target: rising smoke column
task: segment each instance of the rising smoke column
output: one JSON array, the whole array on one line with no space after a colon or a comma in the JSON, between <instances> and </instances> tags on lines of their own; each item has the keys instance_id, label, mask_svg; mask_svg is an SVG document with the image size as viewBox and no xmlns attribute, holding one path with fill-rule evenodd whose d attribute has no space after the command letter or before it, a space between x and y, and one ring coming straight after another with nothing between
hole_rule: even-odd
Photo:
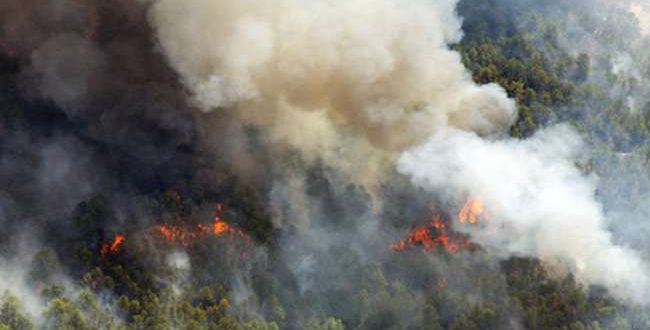
<instances>
[{"instance_id":1,"label":"rising smoke column","mask_svg":"<svg viewBox=\"0 0 650 330\"><path fill-rule=\"evenodd\" d=\"M273 224L284 231L281 255L296 282L296 294L313 290L330 294L340 291L343 284L357 281L348 261L357 258L356 266L369 264L378 253L384 254L386 241L375 212L382 201L360 198L361 207L350 207L356 197L364 196L347 190L349 184L359 184L372 193L386 180L396 158L404 147L423 141L434 132L449 126L476 131L483 135L503 132L515 118L514 103L498 85L476 85L460 61L460 55L449 49L448 44L461 40L460 21L455 14L456 1L340 0L333 1L269 0L205 0L179 1L150 1L149 19L156 32L159 44L170 64L179 74L194 103L210 117L235 112L243 127L252 126L260 130L267 167L264 171L264 181L271 182L269 201ZM215 139L201 142L218 146L236 144L241 141ZM298 151L301 161L286 161L286 149ZM336 259L331 252L346 253L350 258ZM216 123L204 129L219 131L222 126Z\"/></svg>"},{"instance_id":2,"label":"rising smoke column","mask_svg":"<svg viewBox=\"0 0 650 330\"><path fill-rule=\"evenodd\" d=\"M353 176L377 169L371 165L378 159L398 160L398 171L411 177L414 184L454 200L469 194L480 195L495 218L474 236L491 251L503 257L518 255L538 257L548 263L573 272L585 283L604 285L618 297L642 303L648 287L647 269L637 252L613 243L601 207L594 199L594 185L573 163L576 153L583 146L574 132L564 127L549 129L528 140L518 141L500 138L514 118L514 104L497 85L478 86L472 82L457 53L450 50L448 44L460 40L459 20L455 13L456 1L437 1L354 0L350 1L152 0L149 15L162 49L192 95L195 104L205 111L220 111L225 108L237 109L244 123L262 128L272 142L284 144L302 151L307 158L319 158ZM407 150L400 158L399 153L418 143L422 146Z\"/></svg>"},{"instance_id":3,"label":"rising smoke column","mask_svg":"<svg viewBox=\"0 0 650 330\"><path fill-rule=\"evenodd\" d=\"M605 286L618 298L635 303L646 303L649 286L648 268L638 252L613 243L601 205L595 199L596 186L593 177L586 176L576 165L585 147L578 135L566 126L558 126L542 130L528 140L485 140L473 133L454 130L434 136L426 143L404 153L398 163L398 171L411 176L413 183L425 189L441 192L451 199L468 194L482 197L492 217L480 230L471 234L481 244L502 257L519 256L536 257L558 270L572 272L581 282Z\"/></svg>"},{"instance_id":4,"label":"rising smoke column","mask_svg":"<svg viewBox=\"0 0 650 330\"><path fill-rule=\"evenodd\" d=\"M497 85L478 86L472 82L457 53L450 50L447 45L461 38L460 22L455 13L455 1L397 1L393 0L313 1L286 0L276 1L195 0L189 1L151 0L150 19L157 32L159 42L171 64L179 73L193 96L195 104L205 111L236 107L245 123L264 128L271 140L300 150L308 157L325 159L329 163L359 176L373 170L378 150L392 152L422 140L441 127L452 126L488 134L507 127L514 117L514 104Z\"/></svg>"}]
</instances>

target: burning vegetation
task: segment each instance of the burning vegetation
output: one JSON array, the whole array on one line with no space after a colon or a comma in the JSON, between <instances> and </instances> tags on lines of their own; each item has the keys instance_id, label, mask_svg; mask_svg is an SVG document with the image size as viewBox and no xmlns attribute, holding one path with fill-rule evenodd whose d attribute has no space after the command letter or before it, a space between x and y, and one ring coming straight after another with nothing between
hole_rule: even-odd
<instances>
[{"instance_id":1,"label":"burning vegetation","mask_svg":"<svg viewBox=\"0 0 650 330\"><path fill-rule=\"evenodd\" d=\"M219 213L216 215L211 223L205 223L191 224L179 218L175 219L175 224L159 224L148 227L142 232L144 239L155 243L160 242L170 245L179 246L186 248L190 248L204 241L210 237L222 237L226 238L231 242L236 240L244 242L248 246L252 242L250 237L240 229L237 229L224 220L220 214L222 211L222 206L218 204L217 209ZM126 239L125 234L116 234L111 241L102 243L100 250L102 256L118 253Z\"/></svg>"},{"instance_id":2,"label":"burning vegetation","mask_svg":"<svg viewBox=\"0 0 650 330\"><path fill-rule=\"evenodd\" d=\"M474 199L467 201L459 211L457 215L458 219L461 223L469 223L473 225L477 225L480 218L485 219L490 219L489 213L485 212L483 202L479 199Z\"/></svg>"},{"instance_id":3,"label":"burning vegetation","mask_svg":"<svg viewBox=\"0 0 650 330\"><path fill-rule=\"evenodd\" d=\"M468 235L453 231L450 220L442 217L440 214L434 213L429 223L422 225L418 225L412 228L405 238L391 244L390 250L395 251L402 251L420 248L429 251L438 249L440 247L450 253L456 253L464 249L474 249L479 248L477 244L471 242ZM465 203L457 214L457 220L463 224L468 223L473 226L477 226L480 220L488 220L490 215L485 212L481 199L472 199Z\"/></svg>"},{"instance_id":4,"label":"burning vegetation","mask_svg":"<svg viewBox=\"0 0 650 330\"><path fill-rule=\"evenodd\" d=\"M101 256L105 256L110 253L110 254L114 254L118 252L120 249L125 240L125 236L122 234L117 233L114 237L110 242L106 242L102 243L100 250Z\"/></svg>"},{"instance_id":5,"label":"burning vegetation","mask_svg":"<svg viewBox=\"0 0 650 330\"><path fill-rule=\"evenodd\" d=\"M240 239L246 242L250 242L250 237L244 233L241 229L235 229L220 217L216 216L212 223L207 224L201 223L189 226L184 224L162 225L156 225L147 230L149 237L157 237L170 244L182 246L188 248L203 241L209 237L227 237L230 239Z\"/></svg>"},{"instance_id":6,"label":"burning vegetation","mask_svg":"<svg viewBox=\"0 0 650 330\"><path fill-rule=\"evenodd\" d=\"M0 329L427 329L650 329L650 269L643 229L649 190L650 101L648 49L650 34L641 34L626 7L641 0L617 1L451 0L446 1L354 0L196 0L186 1L8 0L0 3L0 274ZM433 202L461 197L444 208L431 208ZM229 205L226 213L216 201Z\"/></svg>"}]
</instances>

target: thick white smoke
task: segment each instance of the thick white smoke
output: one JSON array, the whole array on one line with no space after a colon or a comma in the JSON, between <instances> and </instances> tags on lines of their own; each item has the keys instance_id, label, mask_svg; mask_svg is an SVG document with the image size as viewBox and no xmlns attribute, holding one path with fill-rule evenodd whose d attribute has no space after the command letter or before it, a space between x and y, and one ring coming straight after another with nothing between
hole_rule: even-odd
<instances>
[{"instance_id":1,"label":"thick white smoke","mask_svg":"<svg viewBox=\"0 0 650 330\"><path fill-rule=\"evenodd\" d=\"M471 195L483 199L491 219L472 232L473 237L488 249L505 257L513 255L537 257L549 264L574 273L583 283L605 285L616 297L636 303L646 303L649 288L648 268L637 252L623 246L615 245L607 228L602 208L595 200L595 184L592 177L587 176L575 165L584 147L578 135L566 126L558 126L541 131L531 138L523 141L509 139L492 141L480 138L476 134L454 130L431 138L427 143L403 154L398 163L398 170L411 176L414 183L426 189L447 193L449 198Z\"/></svg>"},{"instance_id":2,"label":"thick white smoke","mask_svg":"<svg viewBox=\"0 0 650 330\"><path fill-rule=\"evenodd\" d=\"M172 66L179 72L199 107L207 111L223 107L238 107L245 122L267 128L272 139L325 159L346 158L363 163L359 155L369 158L368 149L395 151L422 140L441 127L449 125L488 134L508 126L514 117L514 104L497 85L478 86L472 82L457 53L449 49L448 44L461 38L460 21L455 14L456 0L431 1L363 0L310 1L296 0L152 0L150 18L157 32L160 43Z\"/></svg>"},{"instance_id":3,"label":"thick white smoke","mask_svg":"<svg viewBox=\"0 0 650 330\"><path fill-rule=\"evenodd\" d=\"M151 6L149 14L163 52L182 78L198 107L205 111L233 108L238 110L244 124L261 127L272 141L299 149L306 158L319 158L349 174L362 175L381 170L377 164L398 158L400 172L411 176L415 184L453 198L466 194L481 196L494 218L475 234L478 241L504 257L516 254L536 257L574 272L585 283L604 285L617 296L635 302L644 301L649 284L644 263L634 251L614 244L605 226L603 212L594 198L594 186L573 163L582 145L575 133L564 127L546 130L525 141L495 138L508 128L515 116L514 104L498 85L477 86L462 65L459 54L448 48L461 37L460 22L455 12L456 0L312 0L148 0ZM292 192L274 190L274 196L292 196ZM405 149L424 143L400 156Z\"/></svg>"},{"instance_id":4,"label":"thick white smoke","mask_svg":"<svg viewBox=\"0 0 650 330\"><path fill-rule=\"evenodd\" d=\"M642 34L646 35L650 34L650 2L646 0L642 0L640 1L631 1L629 5L629 9L631 13L633 13L639 22L640 29Z\"/></svg>"}]
</instances>

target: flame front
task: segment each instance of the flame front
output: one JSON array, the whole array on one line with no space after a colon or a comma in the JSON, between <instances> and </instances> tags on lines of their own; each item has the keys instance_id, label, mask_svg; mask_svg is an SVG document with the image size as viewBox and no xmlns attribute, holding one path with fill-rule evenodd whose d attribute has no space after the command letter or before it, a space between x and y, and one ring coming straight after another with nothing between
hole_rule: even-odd
<instances>
[{"instance_id":1,"label":"flame front","mask_svg":"<svg viewBox=\"0 0 650 330\"><path fill-rule=\"evenodd\" d=\"M139 235L143 235L146 240L162 241L169 244L178 245L188 248L210 237L227 237L231 239L239 239L249 245L252 239L240 229L234 228L217 214L211 223L202 223L191 225L184 223L180 217L175 219L175 223L170 225L164 224L154 225L142 231ZM102 256L119 252L121 246L124 242L126 238L124 234L117 234L111 241L102 243L100 247L100 252ZM219 203L216 210L219 214L224 210Z\"/></svg>"},{"instance_id":2,"label":"flame front","mask_svg":"<svg viewBox=\"0 0 650 330\"><path fill-rule=\"evenodd\" d=\"M121 246L124 242L126 238L124 235L120 234L116 234L112 240L111 242L107 242L103 243L101 247L100 252L102 256L106 256L109 253L114 254L118 252Z\"/></svg>"},{"instance_id":3,"label":"flame front","mask_svg":"<svg viewBox=\"0 0 650 330\"><path fill-rule=\"evenodd\" d=\"M251 239L240 230L235 229L219 217L215 217L213 223L209 224L198 224L194 226L164 225L157 225L151 228L150 232L163 238L164 241L174 244L179 244L185 247L189 247L205 239L210 236L222 236L227 235L231 237L238 237L247 242Z\"/></svg>"}]
</instances>

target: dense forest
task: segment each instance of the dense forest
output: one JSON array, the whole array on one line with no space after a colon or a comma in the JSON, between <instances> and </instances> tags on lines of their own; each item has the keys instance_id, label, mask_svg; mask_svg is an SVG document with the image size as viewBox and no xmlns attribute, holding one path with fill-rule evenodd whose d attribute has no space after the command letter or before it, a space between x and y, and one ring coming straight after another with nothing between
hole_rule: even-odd
<instances>
[{"instance_id":1,"label":"dense forest","mask_svg":"<svg viewBox=\"0 0 650 330\"><path fill-rule=\"evenodd\" d=\"M57 78L39 89L26 87L53 72L37 73L43 55L27 46L35 38L13 39L6 25L0 34L0 152L0 283L0 330L9 329L494 329L650 329L650 309L619 300L604 287L583 282L571 273L557 272L539 259L524 255L499 258L479 244L444 245L391 248L392 244L429 219L432 210L448 206L441 196L420 190L401 174L392 170L374 192L359 182L351 182L327 161L304 156L295 150L283 150L281 159L271 160L262 129L251 124L241 129L249 145L220 150L198 142L202 137L235 130L227 124L200 125L239 116L228 109L218 114L196 111L176 73L164 62L147 25L144 4L109 4L69 0L66 4L94 8L82 22L42 24L42 34L73 30L99 46L62 36L61 66L105 71L99 80L83 83L89 95L81 101L70 88L60 97L41 97L64 85ZM477 84L498 83L516 103L517 115L507 134L520 141L553 124L568 123L582 135L589 150L586 161L576 164L585 175L599 176L596 197L612 218L644 219L635 202L650 197L650 93L645 91L650 65L647 51L650 40L641 34L635 15L622 7L602 11L600 1L591 1L461 0L455 9L462 22L463 38L449 45ZM285 191L270 176L292 179L294 170L304 172L304 192L312 206L306 216L310 222L278 225L297 209L292 202L274 203ZM615 239L648 254L642 225L631 230L623 220L609 224ZM25 6L0 5L0 20L10 21L9 15L33 5L35 15L49 15L41 1L29 0ZM66 52L79 55L103 51L102 62L67 63ZM238 159L238 149L255 150L252 159ZM218 144L229 145L227 133L217 136ZM440 212L443 218L454 216L449 209ZM237 174L236 167L246 168L248 175Z\"/></svg>"}]
</instances>

